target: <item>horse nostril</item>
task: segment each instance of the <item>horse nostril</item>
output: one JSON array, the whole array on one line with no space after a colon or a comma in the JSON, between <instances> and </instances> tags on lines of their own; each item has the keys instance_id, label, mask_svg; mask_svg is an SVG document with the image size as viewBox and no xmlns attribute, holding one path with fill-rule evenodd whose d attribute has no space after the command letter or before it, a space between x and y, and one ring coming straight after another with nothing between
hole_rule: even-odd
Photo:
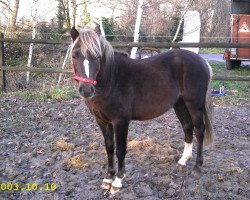
<instances>
[{"instance_id":1,"label":"horse nostril","mask_svg":"<svg viewBox=\"0 0 250 200\"><path fill-rule=\"evenodd\" d=\"M91 93L94 94L95 93L95 89L94 86L91 86Z\"/></svg>"},{"instance_id":2,"label":"horse nostril","mask_svg":"<svg viewBox=\"0 0 250 200\"><path fill-rule=\"evenodd\" d=\"M79 93L82 94L84 92L83 87L79 87Z\"/></svg>"}]
</instances>

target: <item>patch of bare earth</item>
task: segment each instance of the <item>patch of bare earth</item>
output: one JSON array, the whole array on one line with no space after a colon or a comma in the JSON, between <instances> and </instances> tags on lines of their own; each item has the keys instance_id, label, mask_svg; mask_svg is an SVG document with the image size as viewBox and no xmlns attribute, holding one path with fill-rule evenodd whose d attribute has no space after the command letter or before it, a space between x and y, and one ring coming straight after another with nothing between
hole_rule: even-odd
<instances>
[{"instance_id":1,"label":"patch of bare earth","mask_svg":"<svg viewBox=\"0 0 250 200\"><path fill-rule=\"evenodd\" d=\"M39 199L102 199L105 191L101 189L101 183L107 169L107 163L103 137L93 118L80 99L60 102L51 100L43 101L27 101L10 97L0 98L0 183L17 183L20 190L0 190L0 199L28 199L32 200ZM129 128L128 145L128 152L126 158L126 178L123 188L120 193L108 198L121 199L222 199L250 199L249 169L250 149L249 136L250 132L249 105L235 106L216 106L214 112L215 143L213 147L204 147L204 165L202 169L202 174L199 178L190 174L195 163L196 141L194 147L194 158L188 163L187 167L178 167L177 162L182 153L184 144L184 136L180 124L172 110L160 117L146 122L132 122ZM37 183L39 187L35 190L27 190L27 184ZM45 184L56 184L56 190L45 190Z\"/></svg>"}]
</instances>

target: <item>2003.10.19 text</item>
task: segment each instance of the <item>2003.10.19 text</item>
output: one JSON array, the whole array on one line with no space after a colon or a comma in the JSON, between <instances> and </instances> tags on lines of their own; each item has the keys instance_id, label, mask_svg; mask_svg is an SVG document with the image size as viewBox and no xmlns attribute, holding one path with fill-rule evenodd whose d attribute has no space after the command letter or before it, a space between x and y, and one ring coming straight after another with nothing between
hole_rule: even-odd
<instances>
[{"instance_id":1,"label":"2003.10.19 text","mask_svg":"<svg viewBox=\"0 0 250 200\"><path fill-rule=\"evenodd\" d=\"M7 182L9 183L0 183L0 191L13 191L37 191L35 190L44 191L52 191L56 190L57 186L56 183L47 183L43 184L31 183L22 184L22 186L17 183Z\"/></svg>"}]
</instances>

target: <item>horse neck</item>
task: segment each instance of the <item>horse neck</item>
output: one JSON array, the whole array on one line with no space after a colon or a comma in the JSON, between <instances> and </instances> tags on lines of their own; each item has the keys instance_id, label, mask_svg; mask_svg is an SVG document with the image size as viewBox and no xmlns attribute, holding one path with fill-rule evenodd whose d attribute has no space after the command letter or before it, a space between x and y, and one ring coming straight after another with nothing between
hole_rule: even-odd
<instances>
[{"instance_id":1,"label":"horse neck","mask_svg":"<svg viewBox=\"0 0 250 200\"><path fill-rule=\"evenodd\" d=\"M111 94L113 90L117 85L125 71L129 70L128 69L127 67L131 65L131 60L127 54L118 52L119 53L115 52L111 60L108 62L107 63L104 57L101 61L101 68L103 68L103 69L100 75L101 82L100 93L107 96Z\"/></svg>"},{"instance_id":2,"label":"horse neck","mask_svg":"<svg viewBox=\"0 0 250 200\"><path fill-rule=\"evenodd\" d=\"M101 69L102 67L101 73L99 79L100 77L100 89L101 94L109 95L112 90L113 87L115 86L116 80L117 69L115 65L115 60L114 55L113 58L107 62L105 56L101 61Z\"/></svg>"}]
</instances>

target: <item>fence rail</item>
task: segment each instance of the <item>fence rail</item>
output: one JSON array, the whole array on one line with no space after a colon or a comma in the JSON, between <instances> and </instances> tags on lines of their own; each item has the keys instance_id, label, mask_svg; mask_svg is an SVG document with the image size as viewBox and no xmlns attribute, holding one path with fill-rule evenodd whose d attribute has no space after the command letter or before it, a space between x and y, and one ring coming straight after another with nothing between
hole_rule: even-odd
<instances>
[{"instance_id":1,"label":"fence rail","mask_svg":"<svg viewBox=\"0 0 250 200\"><path fill-rule=\"evenodd\" d=\"M35 39L22 39L4 38L2 33L0 36L0 90L5 91L6 89L6 79L5 75L6 71L19 71L25 72L27 71L35 73L72 73L72 70L67 69L53 68L45 68L25 67L21 66L13 67L5 66L4 61L4 43L25 43L48 44L70 44L70 41L59 41ZM163 43L142 42L138 43L130 42L111 42L112 46L115 47L125 48L140 47L166 48L194 47L213 48L250 48L250 43L169 43L161 42ZM211 79L215 80L236 81L250 81L250 76L222 76L216 75Z\"/></svg>"},{"instance_id":2,"label":"fence rail","mask_svg":"<svg viewBox=\"0 0 250 200\"><path fill-rule=\"evenodd\" d=\"M28 72L39 73L71 73L73 74L72 70L70 69L52 68L44 68L28 67L18 66L14 67L6 66L0 66L0 70L9 71L23 72L27 72L30 71Z\"/></svg>"},{"instance_id":3,"label":"fence rail","mask_svg":"<svg viewBox=\"0 0 250 200\"><path fill-rule=\"evenodd\" d=\"M40 72L47 73L58 73L73 74L72 70L68 69L50 68L44 68L26 67L10 67L2 66L4 67L0 67L1 70L8 71L25 72L27 71L35 73L42 73ZM250 81L250 76L227 76L215 75L211 78L214 80L235 81Z\"/></svg>"},{"instance_id":4,"label":"fence rail","mask_svg":"<svg viewBox=\"0 0 250 200\"><path fill-rule=\"evenodd\" d=\"M72 74L73 76L73 71L69 69L51 68L45 68L27 67L18 67L0 66L0 70L9 71L20 71L25 72L29 71L35 73L59 73ZM250 81L250 76L227 76L217 75L213 75L212 79L214 80L218 80L235 81Z\"/></svg>"},{"instance_id":5,"label":"fence rail","mask_svg":"<svg viewBox=\"0 0 250 200\"><path fill-rule=\"evenodd\" d=\"M177 43L161 42L141 42L137 43L133 42L111 42L111 45L114 47L142 47L166 48L170 48L171 47L176 48L185 47L189 47L210 48L250 48L250 43L224 43L226 42L219 43L213 42L215 43L192 43L188 42L188 43L181 42ZM35 39L25 39L5 38L0 38L0 42L13 43L24 43L45 44L69 44L72 42L70 41L61 40L57 40Z\"/></svg>"}]
</instances>

